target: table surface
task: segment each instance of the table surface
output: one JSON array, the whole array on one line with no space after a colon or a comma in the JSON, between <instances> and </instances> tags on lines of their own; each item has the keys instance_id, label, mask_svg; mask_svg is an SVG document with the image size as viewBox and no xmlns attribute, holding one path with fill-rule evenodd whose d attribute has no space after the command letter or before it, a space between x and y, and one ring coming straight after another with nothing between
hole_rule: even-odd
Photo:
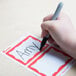
<instances>
[{"instance_id":1,"label":"table surface","mask_svg":"<svg viewBox=\"0 0 76 76\"><path fill-rule=\"evenodd\" d=\"M42 22L43 17L44 17L55 11L56 7L60 0L0 0L0 50L2 51L8 46L19 38L22 34L27 33L28 33L28 32L33 34L39 37L40 37L41 32L41 28L40 26ZM6 57L1 54L0 55L0 76L7 76L5 75L10 76L36 76L36 75L29 71L25 68L24 68L20 65L14 62L10 59ZM62 11L65 11L70 17L74 25L76 24L75 19L76 21L75 17L76 11L74 9L76 5L74 0L72 3L72 0L66 0L62 3L64 3L64 7ZM75 76L76 74L76 65L75 65L63 76Z\"/></svg>"}]
</instances>

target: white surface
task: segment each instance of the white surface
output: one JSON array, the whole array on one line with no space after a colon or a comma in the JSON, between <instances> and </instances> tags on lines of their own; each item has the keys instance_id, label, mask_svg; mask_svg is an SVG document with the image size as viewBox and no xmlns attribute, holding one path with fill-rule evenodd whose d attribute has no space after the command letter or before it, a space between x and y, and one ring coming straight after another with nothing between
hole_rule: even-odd
<instances>
[{"instance_id":1,"label":"white surface","mask_svg":"<svg viewBox=\"0 0 76 76\"><path fill-rule=\"evenodd\" d=\"M41 31L40 26L41 23L43 18L44 17L54 11L59 1L62 1L60 0L0 0L0 49L1 51L6 48L6 47L12 43L23 34L27 32L33 33L34 34L38 36L40 36ZM10 76L34 76L34 75L26 70L20 66L14 63L9 59L8 59L5 57L1 55L0 56L0 76L7 76L5 75ZM76 19L75 14L76 16L76 9L75 11L76 4L75 0L65 0L64 3L65 7L64 5L64 8L71 18L71 21L72 19L74 25L76 25ZM75 71L75 68L74 68L68 72L67 75L68 76L74 76L76 75ZM74 73L75 75L73 75Z\"/></svg>"}]
</instances>

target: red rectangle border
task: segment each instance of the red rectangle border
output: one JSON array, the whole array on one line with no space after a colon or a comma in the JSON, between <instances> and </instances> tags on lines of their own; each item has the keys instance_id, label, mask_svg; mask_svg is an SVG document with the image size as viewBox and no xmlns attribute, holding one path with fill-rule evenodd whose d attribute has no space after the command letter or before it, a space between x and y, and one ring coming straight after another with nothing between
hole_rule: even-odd
<instances>
[{"instance_id":1,"label":"red rectangle border","mask_svg":"<svg viewBox=\"0 0 76 76\"><path fill-rule=\"evenodd\" d=\"M37 73L42 76L47 76L36 69L31 66L33 65L40 59L48 52L51 50L49 49L53 49L58 52L63 54L64 56L68 56L70 58L64 63L66 64L64 64L60 67L59 68L55 73L54 72L52 76L55 76L67 65L73 58L68 55L65 53L53 47L51 47L41 55L33 62L28 66L28 67Z\"/></svg>"},{"instance_id":2,"label":"red rectangle border","mask_svg":"<svg viewBox=\"0 0 76 76\"><path fill-rule=\"evenodd\" d=\"M16 45L8 51L7 50L6 54L15 60L19 62L24 65L26 65L33 59L43 51L44 49L48 47L48 44L46 44L46 47L45 47L40 51L38 52L26 62L26 63L19 59L15 58L16 57L12 55L9 53L19 46L24 42L30 38L31 38L40 42L40 43L42 42L38 39L30 35L28 36Z\"/></svg>"}]
</instances>

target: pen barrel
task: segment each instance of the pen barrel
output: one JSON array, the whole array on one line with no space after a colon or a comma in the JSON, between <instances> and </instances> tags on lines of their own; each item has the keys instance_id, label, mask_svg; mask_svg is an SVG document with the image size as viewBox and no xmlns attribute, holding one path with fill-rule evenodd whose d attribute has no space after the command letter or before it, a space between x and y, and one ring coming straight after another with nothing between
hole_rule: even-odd
<instances>
[{"instance_id":1,"label":"pen barrel","mask_svg":"<svg viewBox=\"0 0 76 76\"><path fill-rule=\"evenodd\" d=\"M60 2L53 16L51 20L56 20L58 17L63 6L63 4L64 3Z\"/></svg>"},{"instance_id":2,"label":"pen barrel","mask_svg":"<svg viewBox=\"0 0 76 76\"><path fill-rule=\"evenodd\" d=\"M61 2L60 1L59 5L58 5L56 10L52 18L50 19L52 20L56 20L58 17L63 6L63 3ZM50 36L50 34L48 34L44 37L49 38Z\"/></svg>"}]
</instances>

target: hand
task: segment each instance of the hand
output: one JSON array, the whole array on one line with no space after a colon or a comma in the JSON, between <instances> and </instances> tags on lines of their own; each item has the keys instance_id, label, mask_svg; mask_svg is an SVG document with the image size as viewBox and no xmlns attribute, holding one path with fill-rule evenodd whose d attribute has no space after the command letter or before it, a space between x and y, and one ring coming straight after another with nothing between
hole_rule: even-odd
<instances>
[{"instance_id":1,"label":"hand","mask_svg":"<svg viewBox=\"0 0 76 76\"><path fill-rule=\"evenodd\" d=\"M56 42L63 50L65 52L74 58L76 58L76 30L75 30L73 25L70 19L66 14L62 13L61 13L59 17L58 16L57 20L51 20L52 16L53 15L50 15L46 17L43 19L43 23L41 25L42 31L42 35L41 36L43 37L47 35L49 32L50 36L50 37L48 41L51 43Z\"/></svg>"}]
</instances>

